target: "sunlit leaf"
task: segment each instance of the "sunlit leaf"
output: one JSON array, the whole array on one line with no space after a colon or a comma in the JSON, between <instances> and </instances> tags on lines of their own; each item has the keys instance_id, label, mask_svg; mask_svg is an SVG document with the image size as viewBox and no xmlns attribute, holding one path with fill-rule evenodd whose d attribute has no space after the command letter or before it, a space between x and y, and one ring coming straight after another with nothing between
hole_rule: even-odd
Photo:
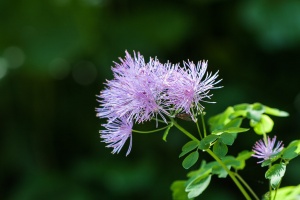
<instances>
[{"instance_id":1,"label":"sunlit leaf","mask_svg":"<svg viewBox=\"0 0 300 200\"><path fill-rule=\"evenodd\" d=\"M255 125L254 126L254 131L258 134L263 134L271 132L273 128L274 124L273 120L267 115L264 115L264 113L261 117L260 121L255 124L253 123L251 123L251 126Z\"/></svg>"},{"instance_id":2,"label":"sunlit leaf","mask_svg":"<svg viewBox=\"0 0 300 200\"><path fill-rule=\"evenodd\" d=\"M186 181L182 180L178 180L173 182L170 189L172 190L172 196L174 200L178 199L183 200L190 200L192 199L188 198L188 194L185 190L185 187Z\"/></svg>"},{"instance_id":3,"label":"sunlit leaf","mask_svg":"<svg viewBox=\"0 0 300 200\"><path fill-rule=\"evenodd\" d=\"M276 196L275 200L298 200L300 195L300 185L296 186L289 186L280 188L276 191L272 191L271 193L272 197L274 197L276 192ZM269 196L269 192L264 195L263 200L267 200Z\"/></svg>"},{"instance_id":4,"label":"sunlit leaf","mask_svg":"<svg viewBox=\"0 0 300 200\"><path fill-rule=\"evenodd\" d=\"M241 103L243 104L239 104L234 106L233 107L235 111L242 110L248 110L250 106L250 104L246 103Z\"/></svg>"},{"instance_id":5,"label":"sunlit leaf","mask_svg":"<svg viewBox=\"0 0 300 200\"><path fill-rule=\"evenodd\" d=\"M230 122L229 116L233 113L234 113L234 111L233 107L228 107L225 111L219 114L212 117L208 120L208 122L210 126L210 130L212 131L218 129L222 129L225 125L226 124Z\"/></svg>"},{"instance_id":6,"label":"sunlit leaf","mask_svg":"<svg viewBox=\"0 0 300 200\"><path fill-rule=\"evenodd\" d=\"M289 116L289 113L288 113L284 111L278 110L280 109L272 108L265 106L265 113L271 115L280 117L284 117Z\"/></svg>"}]
</instances>

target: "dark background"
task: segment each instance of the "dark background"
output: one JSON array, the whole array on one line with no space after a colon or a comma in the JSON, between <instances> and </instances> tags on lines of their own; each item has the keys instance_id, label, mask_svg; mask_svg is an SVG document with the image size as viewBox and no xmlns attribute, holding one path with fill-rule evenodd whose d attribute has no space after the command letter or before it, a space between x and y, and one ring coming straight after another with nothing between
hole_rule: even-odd
<instances>
[{"instance_id":1,"label":"dark background","mask_svg":"<svg viewBox=\"0 0 300 200\"><path fill-rule=\"evenodd\" d=\"M62 199L66 200L123 199L171 199L170 185L174 180L185 179L186 170L181 167L182 159L178 159L181 147L188 139L175 129L171 130L166 144L162 139L162 133L146 135L133 134L133 148L129 156L125 157L127 143L119 155L112 155L99 138L102 120L96 118L95 108L99 106L95 98L102 88L104 80L112 78L111 67L118 57L124 57L126 51L139 51L147 59L157 56L161 62L170 61L174 63L189 59L195 61L207 59L209 71L219 72L224 88L213 91L213 100L218 104L205 104L208 117L222 111L228 106L246 102L251 103L258 102L290 112L289 118L273 118L275 122L274 134L287 145L292 140L299 139L300 119L300 78L300 1L262 0L232 1L218 0L161 1L109 0L43 0L17 1L1 0L0 5L0 116L0 199L17 200ZM202 195L203 199L244 199L230 179L218 179L214 177L209 187ZM265 169L256 164L257 160L252 158L247 161L248 167L241 174L260 196L269 189L264 177ZM249 131L238 138L229 153L235 155L240 151L246 149L251 150L253 144L260 137ZM295 159L289 166L281 186L300 184L299 159ZM212 160L206 155L201 153L201 158Z\"/></svg>"}]
</instances>

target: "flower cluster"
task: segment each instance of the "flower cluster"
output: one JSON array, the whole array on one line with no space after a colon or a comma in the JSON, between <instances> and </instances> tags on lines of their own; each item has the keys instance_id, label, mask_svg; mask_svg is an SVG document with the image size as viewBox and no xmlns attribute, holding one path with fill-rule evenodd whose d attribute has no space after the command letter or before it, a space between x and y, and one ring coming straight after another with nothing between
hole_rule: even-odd
<instances>
[{"instance_id":1,"label":"flower cluster","mask_svg":"<svg viewBox=\"0 0 300 200\"><path fill-rule=\"evenodd\" d=\"M275 147L276 141L276 136L272 139L270 139L269 135L267 141L262 140L257 141L253 147L253 152L255 153L251 156L262 159L264 159L256 163L261 163L266 160L268 160L277 155L283 148L282 141L278 141L276 146Z\"/></svg>"},{"instance_id":2,"label":"flower cluster","mask_svg":"<svg viewBox=\"0 0 300 200\"><path fill-rule=\"evenodd\" d=\"M182 67L178 64L164 63L160 63L158 59L150 58L149 62L145 62L143 56L139 53L134 53L133 58L126 50L126 55L124 59L120 58L120 63L116 63L112 68L114 80L107 80L105 89L100 92L99 99L100 107L96 109L98 118L107 118L107 124L102 125L108 130L100 130L101 137L108 146L113 148L112 153L119 152L128 138L130 138L130 145L127 154L131 151L132 129L134 123L142 123L151 119L161 117L167 123L166 117L174 117L178 114L183 113L189 115L193 121L197 121L197 116L204 108L199 102L208 102L204 99L210 99L212 95L209 90L219 88L214 86L222 80L217 80L218 72L214 74L206 72L207 66L207 61L200 61L196 64L190 61L184 62Z\"/></svg>"}]
</instances>

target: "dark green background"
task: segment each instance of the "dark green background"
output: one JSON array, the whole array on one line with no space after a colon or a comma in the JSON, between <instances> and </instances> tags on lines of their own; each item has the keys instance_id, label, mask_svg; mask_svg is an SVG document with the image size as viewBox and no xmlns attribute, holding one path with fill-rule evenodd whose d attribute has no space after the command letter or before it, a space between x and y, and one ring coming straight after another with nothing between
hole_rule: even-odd
<instances>
[{"instance_id":1,"label":"dark green background","mask_svg":"<svg viewBox=\"0 0 300 200\"><path fill-rule=\"evenodd\" d=\"M300 78L300 1L260 0L234 1L216 0L163 1L107 0L21 0L17 1L1 0L0 5L0 156L0 199L17 200L61 199L65 200L162 199L171 199L171 192L169 188L173 180L185 178L186 171L181 166L182 159L178 159L181 147L188 139L176 130L172 129L166 144L162 139L162 133L146 135L133 134L133 151L125 158L127 144L119 155L112 155L100 140L98 131L104 121L96 118L95 109L98 105L96 98L103 86L104 80L112 78L111 67L118 57L124 57L124 51L140 51L146 60L156 56L163 62L169 61L175 63L189 59L195 61L208 59L208 69L214 72L218 69L224 88L213 91L213 100L218 104L205 104L208 117L224 110L227 106L246 102L251 103L258 102L290 112L289 118L275 118L274 134L287 145L292 140L299 139L300 125ZM242 195L229 179L218 179L214 177L210 186L203 194L203 199L243 199ZM264 178L265 169L256 164L257 160L253 158L247 161L248 167L241 174L260 196L269 188ZM235 155L243 149L251 150L253 143L260 138L250 131L241 135L228 153ZM282 186L300 184L299 159L295 159L288 167ZM203 159L210 160L207 155L202 154Z\"/></svg>"}]
</instances>

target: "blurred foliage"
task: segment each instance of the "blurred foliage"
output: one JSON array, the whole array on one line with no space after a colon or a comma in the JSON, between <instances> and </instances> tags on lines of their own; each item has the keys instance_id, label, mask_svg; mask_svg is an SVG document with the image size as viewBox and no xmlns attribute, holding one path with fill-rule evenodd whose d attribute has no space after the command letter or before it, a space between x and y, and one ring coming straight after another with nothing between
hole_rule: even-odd
<instances>
[{"instance_id":1,"label":"blurred foliage","mask_svg":"<svg viewBox=\"0 0 300 200\"><path fill-rule=\"evenodd\" d=\"M1 186L0 199L18 200L37 199L171 199L170 185L176 179L185 178L185 172L178 157L182 145L189 140L174 129L170 131L167 144L162 139L162 134L141 135L137 134L133 136L133 150L127 158L122 151L119 155L112 155L99 138L98 131L102 122L95 117L95 109L98 105L95 97L103 87L103 81L112 77L110 69L114 62L124 55L124 51L139 50L146 59L157 56L162 62L169 60L174 63L189 59L194 61L209 59L209 70L214 71L220 70L223 88L214 92L213 100L219 103L205 105L209 116L219 113L228 106L245 102L249 103L260 102L289 112L291 117L275 120L274 134L286 144L295 139L299 139L300 125L299 55L300 47L300 5L298 1L262 0L233 1L217 0L158 1L110 0L45 0L17 1L1 0L0 5L0 94L0 180ZM240 199L241 195L237 190L229 189L234 186L229 179L211 184L218 188L218 193L213 192L216 188L209 189L201 195L205 198ZM253 188L259 188L259 194L263 195L268 187L261 171L261 179L257 180L260 168L251 158L243 175ZM293 175L299 168L297 161L290 164L281 186L299 184L299 178ZM258 137L246 141L237 139L234 148L241 149L250 149Z\"/></svg>"}]
</instances>

